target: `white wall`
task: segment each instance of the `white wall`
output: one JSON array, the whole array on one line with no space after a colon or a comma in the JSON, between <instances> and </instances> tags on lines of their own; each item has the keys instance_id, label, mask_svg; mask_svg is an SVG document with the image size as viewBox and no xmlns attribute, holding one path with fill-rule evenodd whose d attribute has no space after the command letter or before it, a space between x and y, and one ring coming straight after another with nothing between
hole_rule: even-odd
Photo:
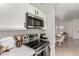
<instances>
[{"instance_id":1,"label":"white wall","mask_svg":"<svg viewBox=\"0 0 79 59\"><path fill-rule=\"evenodd\" d=\"M73 38L75 39L79 39L79 19L75 19L74 21L73 19Z\"/></svg>"},{"instance_id":2,"label":"white wall","mask_svg":"<svg viewBox=\"0 0 79 59\"><path fill-rule=\"evenodd\" d=\"M79 19L74 19L70 21L66 21L65 24L65 30L69 35L71 37L74 39L79 39Z\"/></svg>"},{"instance_id":3,"label":"white wall","mask_svg":"<svg viewBox=\"0 0 79 59\"><path fill-rule=\"evenodd\" d=\"M55 4L48 4L49 6L47 16L47 34L50 42L51 52L51 54L50 52L51 56L55 55Z\"/></svg>"},{"instance_id":4,"label":"white wall","mask_svg":"<svg viewBox=\"0 0 79 59\"><path fill-rule=\"evenodd\" d=\"M65 31L66 32L68 33L69 37L73 37L73 26L72 22L73 24L72 20L70 21L64 21Z\"/></svg>"}]
</instances>

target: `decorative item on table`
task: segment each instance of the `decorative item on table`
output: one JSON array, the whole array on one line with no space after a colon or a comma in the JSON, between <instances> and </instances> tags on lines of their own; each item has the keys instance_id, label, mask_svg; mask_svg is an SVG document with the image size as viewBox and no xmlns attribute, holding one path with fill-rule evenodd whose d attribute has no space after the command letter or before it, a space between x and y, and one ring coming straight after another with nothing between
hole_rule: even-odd
<instances>
[{"instance_id":1,"label":"decorative item on table","mask_svg":"<svg viewBox=\"0 0 79 59\"><path fill-rule=\"evenodd\" d=\"M23 42L22 37L22 35L16 35L15 37L16 41L16 45L17 47L21 47Z\"/></svg>"}]
</instances>

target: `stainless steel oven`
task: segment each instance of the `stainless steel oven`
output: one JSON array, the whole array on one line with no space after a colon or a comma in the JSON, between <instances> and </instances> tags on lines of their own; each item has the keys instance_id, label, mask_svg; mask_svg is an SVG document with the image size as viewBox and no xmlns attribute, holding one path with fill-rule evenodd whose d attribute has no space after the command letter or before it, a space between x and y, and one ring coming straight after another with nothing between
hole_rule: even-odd
<instances>
[{"instance_id":1,"label":"stainless steel oven","mask_svg":"<svg viewBox=\"0 0 79 59\"><path fill-rule=\"evenodd\" d=\"M30 42L24 44L27 46L33 49L34 49L35 53L34 52L33 56L49 56L50 54L50 50L49 41L46 41L40 40L40 43L38 43L38 40L37 40Z\"/></svg>"},{"instance_id":2,"label":"stainless steel oven","mask_svg":"<svg viewBox=\"0 0 79 59\"><path fill-rule=\"evenodd\" d=\"M50 56L50 42L46 40L44 40L41 38L38 39L38 34L27 34L29 35L25 35L24 38L25 39L27 40L23 40L27 42L24 42L24 45L29 47L33 49L35 53L34 52L33 56Z\"/></svg>"}]
</instances>

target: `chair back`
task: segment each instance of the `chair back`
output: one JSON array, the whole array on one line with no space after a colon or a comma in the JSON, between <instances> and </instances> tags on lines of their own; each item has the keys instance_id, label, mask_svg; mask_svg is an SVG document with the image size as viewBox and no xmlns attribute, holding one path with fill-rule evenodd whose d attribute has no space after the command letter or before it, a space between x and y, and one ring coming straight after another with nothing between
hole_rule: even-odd
<instances>
[{"instance_id":1,"label":"chair back","mask_svg":"<svg viewBox=\"0 0 79 59\"><path fill-rule=\"evenodd\" d=\"M63 42L65 38L65 35L62 35L61 39L60 37L60 42Z\"/></svg>"}]
</instances>

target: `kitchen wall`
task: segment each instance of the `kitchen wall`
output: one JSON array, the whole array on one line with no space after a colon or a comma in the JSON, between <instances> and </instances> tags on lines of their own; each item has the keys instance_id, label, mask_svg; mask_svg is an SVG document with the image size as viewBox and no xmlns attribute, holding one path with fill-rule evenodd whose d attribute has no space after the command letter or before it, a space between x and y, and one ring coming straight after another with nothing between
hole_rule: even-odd
<instances>
[{"instance_id":1,"label":"kitchen wall","mask_svg":"<svg viewBox=\"0 0 79 59\"><path fill-rule=\"evenodd\" d=\"M18 3L20 4L15 3L11 4L12 3L8 4L10 3L3 3L5 4L0 4L0 38L4 37L8 35L16 35L17 34L28 33L26 34L31 33L39 33L44 32L42 30L38 29L33 29L27 30L29 29L25 30L24 25L25 19L26 21L26 12L29 12L34 14L36 9L37 10L39 11L39 15L38 16L45 18L46 17L44 13L40 10L34 6L28 3L24 4L26 3ZM7 29L7 30L4 29L8 28ZM18 30L17 31L17 29L18 29Z\"/></svg>"},{"instance_id":2,"label":"kitchen wall","mask_svg":"<svg viewBox=\"0 0 79 59\"><path fill-rule=\"evenodd\" d=\"M46 4L49 5L47 11L48 9L47 18L47 32L45 32L49 35L48 36L50 42L51 54L50 52L51 56L55 55L55 4Z\"/></svg>"},{"instance_id":3,"label":"kitchen wall","mask_svg":"<svg viewBox=\"0 0 79 59\"><path fill-rule=\"evenodd\" d=\"M27 32L23 30L0 30L0 39L4 37L17 35L21 34L25 34Z\"/></svg>"},{"instance_id":4,"label":"kitchen wall","mask_svg":"<svg viewBox=\"0 0 79 59\"><path fill-rule=\"evenodd\" d=\"M45 31L43 31L39 29L40 30L34 29L36 30L29 29L31 30L0 30L0 38L7 37L7 36L11 36L23 34L28 34L39 33L37 34L42 33Z\"/></svg>"}]
</instances>

